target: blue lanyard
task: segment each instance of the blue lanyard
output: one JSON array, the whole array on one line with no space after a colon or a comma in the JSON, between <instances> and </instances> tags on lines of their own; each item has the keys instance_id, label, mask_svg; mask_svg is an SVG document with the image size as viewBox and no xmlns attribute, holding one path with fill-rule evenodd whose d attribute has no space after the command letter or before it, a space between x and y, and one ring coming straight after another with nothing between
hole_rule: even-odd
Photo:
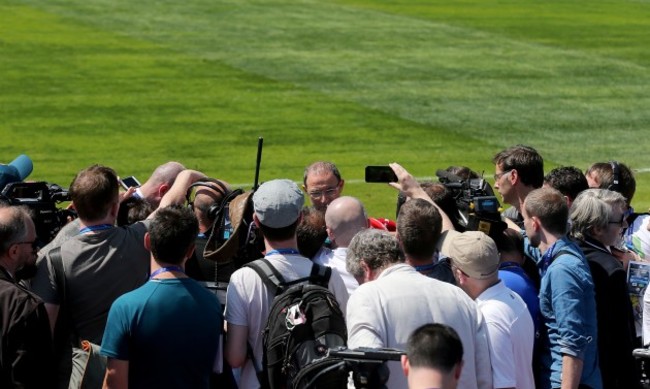
<instances>
[{"instance_id":1,"label":"blue lanyard","mask_svg":"<svg viewBox=\"0 0 650 389\"><path fill-rule=\"evenodd\" d=\"M275 249L270 251L266 253L265 257L268 256L276 254L283 255L298 255L301 253L297 250L292 248L288 248L284 249Z\"/></svg>"},{"instance_id":2,"label":"blue lanyard","mask_svg":"<svg viewBox=\"0 0 650 389\"><path fill-rule=\"evenodd\" d=\"M421 273L424 272L432 270L435 266L437 264L433 263L432 263L424 265L416 266L415 265L415 270Z\"/></svg>"},{"instance_id":3,"label":"blue lanyard","mask_svg":"<svg viewBox=\"0 0 650 389\"><path fill-rule=\"evenodd\" d=\"M521 266L519 263L510 261L508 261L500 263L499 268L499 269L514 268L521 268Z\"/></svg>"},{"instance_id":4,"label":"blue lanyard","mask_svg":"<svg viewBox=\"0 0 650 389\"><path fill-rule=\"evenodd\" d=\"M152 279L158 275L165 272L173 272L171 271L179 272L185 274L184 269L178 266L170 266L168 267L163 267L156 270L151 274L149 278Z\"/></svg>"},{"instance_id":5,"label":"blue lanyard","mask_svg":"<svg viewBox=\"0 0 650 389\"><path fill-rule=\"evenodd\" d=\"M556 245L559 241L560 240L558 240L543 254L541 262L542 262L540 268L540 276L544 276L548 268L552 262L553 252Z\"/></svg>"},{"instance_id":6,"label":"blue lanyard","mask_svg":"<svg viewBox=\"0 0 650 389\"><path fill-rule=\"evenodd\" d=\"M79 234L85 234L91 232L101 231L110 229L114 226L111 224L99 224L101 225L88 226L81 229L80 228Z\"/></svg>"}]
</instances>

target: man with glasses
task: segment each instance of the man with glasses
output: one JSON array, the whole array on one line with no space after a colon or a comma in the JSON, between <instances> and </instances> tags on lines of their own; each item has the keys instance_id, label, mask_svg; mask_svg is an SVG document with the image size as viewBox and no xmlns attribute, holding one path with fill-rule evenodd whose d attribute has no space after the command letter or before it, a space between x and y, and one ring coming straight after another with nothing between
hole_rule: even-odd
<instances>
[{"instance_id":1,"label":"man with glasses","mask_svg":"<svg viewBox=\"0 0 650 389\"><path fill-rule=\"evenodd\" d=\"M502 197L503 202L512 206L503 212L503 217L513 222L520 229L524 228L522 213L522 209L525 198L533 190L542 187L544 178L543 158L534 148L523 145L516 145L501 151L494 156L493 161L495 165L494 188ZM527 254L522 267L537 288L539 288L540 276L535 263L535 258Z\"/></svg>"},{"instance_id":2,"label":"man with glasses","mask_svg":"<svg viewBox=\"0 0 650 389\"><path fill-rule=\"evenodd\" d=\"M324 161L319 161L313 163L306 168L303 176L303 189L309 197L315 209L321 212L325 212L329 204L336 199L340 197L344 186L344 182L338 169L333 163ZM389 219L368 217L368 227L382 230L395 231L396 227L395 222Z\"/></svg>"},{"instance_id":3,"label":"man with glasses","mask_svg":"<svg viewBox=\"0 0 650 389\"><path fill-rule=\"evenodd\" d=\"M319 161L311 164L305 169L303 177L303 189L309 197L314 207L320 211L324 212L329 204L335 199L340 197L344 184L344 182L337 167L333 163L324 161Z\"/></svg>"},{"instance_id":4,"label":"man with glasses","mask_svg":"<svg viewBox=\"0 0 650 389\"><path fill-rule=\"evenodd\" d=\"M19 284L16 279L16 272L27 266L34 266L36 261L37 241L35 226L26 208L2 205L0 211L0 316L1 320L0 335L0 387L40 388L51 387L54 378L53 371L53 358L51 348L51 338L47 313L42 300Z\"/></svg>"},{"instance_id":5,"label":"man with glasses","mask_svg":"<svg viewBox=\"0 0 650 389\"><path fill-rule=\"evenodd\" d=\"M544 179L543 158L534 148L523 145L517 145L499 152L494 156L493 161L495 165L494 184L494 188L502 197L503 202L512 206L503 213L503 216L513 221L521 228L523 227L523 219L521 215L521 209L527 195L533 190L541 187Z\"/></svg>"}]
</instances>

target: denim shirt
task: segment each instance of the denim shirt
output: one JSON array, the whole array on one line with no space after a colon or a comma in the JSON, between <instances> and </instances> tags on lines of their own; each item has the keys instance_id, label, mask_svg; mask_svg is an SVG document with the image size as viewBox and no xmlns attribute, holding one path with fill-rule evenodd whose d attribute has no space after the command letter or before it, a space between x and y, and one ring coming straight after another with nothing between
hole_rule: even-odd
<instances>
[{"instance_id":1,"label":"denim shirt","mask_svg":"<svg viewBox=\"0 0 650 389\"><path fill-rule=\"evenodd\" d=\"M542 337L540 358L541 362L540 381L537 387L543 389L561 387L562 358L564 354L581 359L584 363L580 383L594 389L602 389L602 384L598 361L597 336L597 324L594 286L588 264L578 246L568 238L564 237L551 247L551 256L563 249L574 254L563 254L554 259L541 279L540 296L540 309L547 334ZM540 255L538 267L543 260Z\"/></svg>"}]
</instances>

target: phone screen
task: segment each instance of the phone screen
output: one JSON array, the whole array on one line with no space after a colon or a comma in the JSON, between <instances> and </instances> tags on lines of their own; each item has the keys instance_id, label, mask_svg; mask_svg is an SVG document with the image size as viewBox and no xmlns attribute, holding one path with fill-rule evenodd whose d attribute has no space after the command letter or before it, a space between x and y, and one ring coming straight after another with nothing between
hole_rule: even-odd
<instances>
[{"instance_id":1,"label":"phone screen","mask_svg":"<svg viewBox=\"0 0 650 389\"><path fill-rule=\"evenodd\" d=\"M133 187L140 187L140 184L138 180L133 176L129 176L120 180L121 183L124 188L128 190L128 188Z\"/></svg>"},{"instance_id":2,"label":"phone screen","mask_svg":"<svg viewBox=\"0 0 650 389\"><path fill-rule=\"evenodd\" d=\"M365 181L369 183L381 183L396 182L398 181L397 177L394 172L390 166L366 166L365 171Z\"/></svg>"}]
</instances>

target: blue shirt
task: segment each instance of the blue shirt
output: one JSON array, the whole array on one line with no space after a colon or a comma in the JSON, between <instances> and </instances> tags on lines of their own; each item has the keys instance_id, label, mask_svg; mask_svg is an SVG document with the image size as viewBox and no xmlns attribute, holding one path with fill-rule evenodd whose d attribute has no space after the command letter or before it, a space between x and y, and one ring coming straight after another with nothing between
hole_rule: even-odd
<instances>
[{"instance_id":1,"label":"blue shirt","mask_svg":"<svg viewBox=\"0 0 650 389\"><path fill-rule=\"evenodd\" d=\"M115 359L129 361L129 388L208 388L210 376L216 357L223 326L221 308L216 296L191 278L151 280L141 287L118 298L113 304L110 309L102 343L101 354Z\"/></svg>"},{"instance_id":2,"label":"blue shirt","mask_svg":"<svg viewBox=\"0 0 650 389\"><path fill-rule=\"evenodd\" d=\"M602 382L598 362L596 308L594 286L588 264L580 249L576 244L565 237L557 241L545 254L552 257L562 250L571 252L560 255L551 262L541 280L540 296L540 308L546 336L542 336L540 361L541 365L539 388L543 389L561 387L562 355L569 355L583 360L583 368L580 383L595 389L602 389ZM538 266L542 265L545 256L538 259Z\"/></svg>"},{"instance_id":3,"label":"blue shirt","mask_svg":"<svg viewBox=\"0 0 650 389\"><path fill-rule=\"evenodd\" d=\"M525 302L534 324L535 332L539 330L540 320L539 301L538 292L530 278L526 274L524 270L519 264L513 263L501 263L499 272L498 273L499 277L507 287L519 295Z\"/></svg>"}]
</instances>

